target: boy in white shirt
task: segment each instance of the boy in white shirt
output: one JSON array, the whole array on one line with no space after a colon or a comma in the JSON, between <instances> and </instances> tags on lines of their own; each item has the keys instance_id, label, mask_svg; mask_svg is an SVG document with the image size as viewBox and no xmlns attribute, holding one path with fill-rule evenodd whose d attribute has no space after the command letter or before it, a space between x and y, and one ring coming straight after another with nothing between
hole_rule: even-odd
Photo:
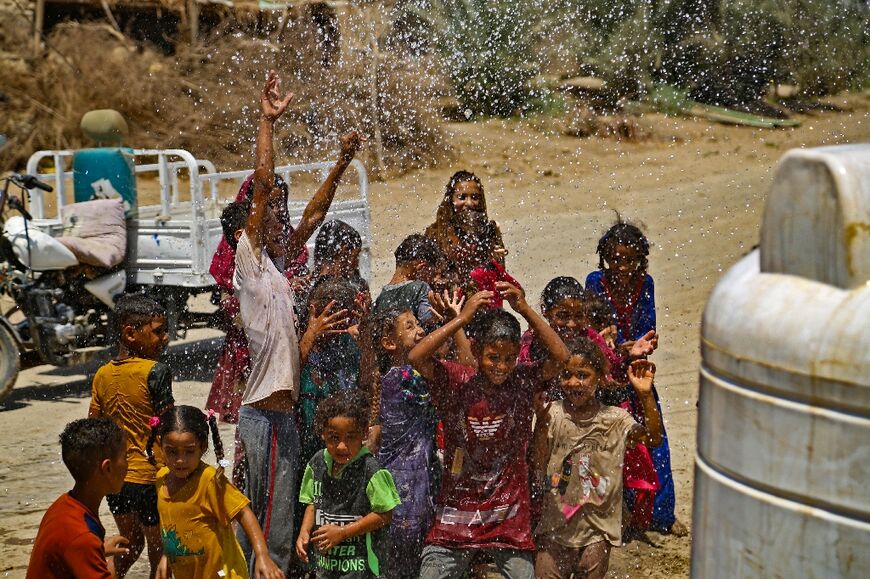
<instances>
[{"instance_id":1,"label":"boy in white shirt","mask_svg":"<svg viewBox=\"0 0 870 579\"><path fill-rule=\"evenodd\" d=\"M238 238L234 284L240 304L240 318L249 341L251 370L243 395L239 418L238 437L245 450L248 465L245 469L245 492L264 532L271 557L280 568L286 571L294 549L293 520L299 452L299 443L294 414L299 385L300 363L293 294L290 283L274 264L286 254L295 256L325 218L334 196L339 180L363 142L359 134L352 132L341 137L341 153L338 161L323 184L308 204L298 225L288 239L275 211L282 205L283 193L274 186L273 124L286 110L293 95L279 96L280 78L271 70L260 100L261 110L256 147L256 168L254 176L254 192L249 216L243 230L236 232ZM253 572L254 564L251 548L244 533L239 533L239 539Z\"/></svg>"}]
</instances>

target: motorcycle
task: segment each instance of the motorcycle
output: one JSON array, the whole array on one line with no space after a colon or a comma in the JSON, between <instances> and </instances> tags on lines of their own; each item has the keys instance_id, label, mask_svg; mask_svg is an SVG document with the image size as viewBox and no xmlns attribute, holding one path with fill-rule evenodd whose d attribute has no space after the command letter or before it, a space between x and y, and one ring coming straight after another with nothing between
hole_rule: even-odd
<instances>
[{"instance_id":1,"label":"motorcycle","mask_svg":"<svg viewBox=\"0 0 870 579\"><path fill-rule=\"evenodd\" d=\"M59 242L29 225L32 218L26 207L27 190L36 188L51 193L52 187L30 175L13 174L5 178L0 200L0 261L0 295L12 300L14 305L0 317L0 401L11 392L21 367L21 354L36 352L42 362L62 367L83 363L106 346L114 343L113 298L125 291L127 276L122 266L109 271L102 271L62 257L71 254L58 246ZM18 196L9 193L12 184L21 190ZM18 213L20 217L6 218L7 209ZM17 313L21 314L16 322L9 321Z\"/></svg>"}]
</instances>

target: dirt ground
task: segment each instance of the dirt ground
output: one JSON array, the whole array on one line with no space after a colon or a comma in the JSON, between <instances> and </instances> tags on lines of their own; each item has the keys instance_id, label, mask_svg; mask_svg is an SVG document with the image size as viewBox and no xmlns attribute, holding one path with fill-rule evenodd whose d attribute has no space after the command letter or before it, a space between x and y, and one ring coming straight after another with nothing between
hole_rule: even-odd
<instances>
[{"instance_id":1,"label":"dirt ground","mask_svg":"<svg viewBox=\"0 0 870 579\"><path fill-rule=\"evenodd\" d=\"M372 185L373 257L373 288L379 288L391 274L393 249L406 234L421 230L432 221L445 184L454 169L468 168L483 178L490 215L499 221L509 250L508 269L523 282L533 303L548 280L559 274L581 278L596 267L595 241L614 220L613 210L644 225L653 244L649 270L656 282L660 347L654 357L659 369L657 382L671 445L679 518L690 524L701 313L708 293L725 270L757 244L760 219L777 160L790 148L870 141L870 93L833 99L848 111L801 118L801 127L775 131L717 125L702 121L649 115L640 121L653 137L635 144L608 139L579 139L541 131L537 120L490 121L447 126L455 154L454 162ZM43 366L22 372L17 387L0 411L0 577L23 577L33 539L44 509L72 483L59 458L57 436L65 422L86 415L90 376L99 364L83 368L59 369ZM652 534L613 552L609 577L688 577L691 539ZM218 333L203 331L170 348L177 401L203 405L221 342ZM104 504L101 516L110 534L115 530ZM130 577L148 576L140 561ZM231 431L226 428L224 440L232 441Z\"/></svg>"}]
</instances>

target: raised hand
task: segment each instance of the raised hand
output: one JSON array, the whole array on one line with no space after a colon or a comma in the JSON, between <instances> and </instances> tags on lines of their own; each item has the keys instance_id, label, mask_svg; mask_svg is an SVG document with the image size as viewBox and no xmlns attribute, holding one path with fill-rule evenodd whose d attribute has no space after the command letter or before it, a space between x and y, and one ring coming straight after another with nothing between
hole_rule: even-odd
<instances>
[{"instance_id":1,"label":"raised hand","mask_svg":"<svg viewBox=\"0 0 870 579\"><path fill-rule=\"evenodd\" d=\"M271 122L277 120L286 110L293 97L293 93L288 93L282 98L280 95L280 78L275 70L270 70L260 100L262 117Z\"/></svg>"},{"instance_id":2,"label":"raised hand","mask_svg":"<svg viewBox=\"0 0 870 579\"><path fill-rule=\"evenodd\" d=\"M658 346L658 334L653 330L651 330L642 337L631 344L629 348L629 356L632 358L640 358L651 355Z\"/></svg>"},{"instance_id":3,"label":"raised hand","mask_svg":"<svg viewBox=\"0 0 870 579\"><path fill-rule=\"evenodd\" d=\"M353 130L341 136L340 141L340 160L349 163L360 149L365 141L367 139L355 130Z\"/></svg>"},{"instance_id":4,"label":"raised hand","mask_svg":"<svg viewBox=\"0 0 870 579\"><path fill-rule=\"evenodd\" d=\"M654 378L656 370L656 366L653 362L646 360L635 360L630 364L627 372L629 381L632 385L635 391L640 395L648 395L652 393Z\"/></svg>"},{"instance_id":5,"label":"raised hand","mask_svg":"<svg viewBox=\"0 0 870 579\"><path fill-rule=\"evenodd\" d=\"M445 289L440 295L436 292L429 292L429 298L433 313L442 321L448 321L458 317L461 312L465 302L465 298L458 289L454 289L452 293Z\"/></svg>"},{"instance_id":6,"label":"raised hand","mask_svg":"<svg viewBox=\"0 0 870 579\"><path fill-rule=\"evenodd\" d=\"M485 305L489 305L494 296L494 293L490 291L485 290L476 293L469 298L467 300L461 310L460 315L464 317L466 322L470 321L478 310Z\"/></svg>"},{"instance_id":7,"label":"raised hand","mask_svg":"<svg viewBox=\"0 0 870 579\"><path fill-rule=\"evenodd\" d=\"M330 301L318 315L313 304L309 306L309 318L308 331L312 332L315 337L326 335L345 333L347 330L346 326L348 319L347 310L343 309L334 312L330 311L335 307L335 301Z\"/></svg>"},{"instance_id":8,"label":"raised hand","mask_svg":"<svg viewBox=\"0 0 870 579\"><path fill-rule=\"evenodd\" d=\"M606 344L612 349L615 348L615 343L618 335L617 333L617 329L615 325L609 325L600 332L600 336L604 339ZM630 342L632 346L635 342Z\"/></svg>"},{"instance_id":9,"label":"raised hand","mask_svg":"<svg viewBox=\"0 0 870 579\"><path fill-rule=\"evenodd\" d=\"M528 305L525 301L525 294L520 288L508 282L501 281L496 283L496 287L506 301L511 305L512 309L520 314L523 307Z\"/></svg>"}]
</instances>

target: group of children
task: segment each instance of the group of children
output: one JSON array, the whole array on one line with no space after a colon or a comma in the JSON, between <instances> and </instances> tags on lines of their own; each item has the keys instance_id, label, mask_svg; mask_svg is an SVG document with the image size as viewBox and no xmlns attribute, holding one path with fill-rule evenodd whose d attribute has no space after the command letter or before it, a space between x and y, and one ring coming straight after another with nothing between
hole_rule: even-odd
<instances>
[{"instance_id":1,"label":"group of children","mask_svg":"<svg viewBox=\"0 0 870 579\"><path fill-rule=\"evenodd\" d=\"M157 360L167 344L165 310L143 295L122 296L116 306L120 343L118 357L100 368L94 379L89 417L69 424L61 437L62 458L75 479L74 489L50 506L37 537L27 577L122 577L146 547L153 577L341 577L458 577L491 562L505 578L605 577L610 552L632 528L681 533L673 516L673 491L666 437L653 381L656 367L645 358L657 348L653 283L647 272L648 241L636 226L618 222L599 242L600 267L583 284L569 276L552 279L541 296L541 315L527 302L524 290L504 269L505 250L496 223L488 220L481 182L472 173L458 172L449 182L435 235L412 234L396 248L396 272L374 302L358 270L360 237L348 224L324 220L340 178L363 141L355 132L343 137L338 164L309 203L295 230L287 222L287 190L273 175L272 129L291 99L280 95L277 74L270 73L261 97L255 173L222 216L225 238L213 265L231 326L209 401L223 418L238 422L234 476L228 478L215 413L173 403L170 369ZM107 540L96 513L105 495L121 535ZM319 226L312 272L305 271L305 243ZM202 462L211 436L218 467ZM53 529L57 520L69 521L63 541ZM526 333L505 304L528 323Z\"/></svg>"}]
</instances>

